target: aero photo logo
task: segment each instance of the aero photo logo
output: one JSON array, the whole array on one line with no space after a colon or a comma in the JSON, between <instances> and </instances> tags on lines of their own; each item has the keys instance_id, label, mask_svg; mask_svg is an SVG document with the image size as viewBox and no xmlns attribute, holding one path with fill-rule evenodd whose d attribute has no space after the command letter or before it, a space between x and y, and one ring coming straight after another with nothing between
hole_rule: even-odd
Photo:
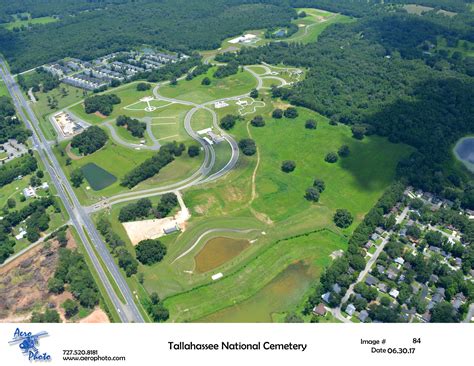
<instances>
[{"instance_id":1,"label":"aero photo logo","mask_svg":"<svg viewBox=\"0 0 474 366\"><path fill-rule=\"evenodd\" d=\"M27 357L29 361L51 361L51 356L46 352L41 352L38 347L39 347L39 339L42 337L48 336L48 332L44 331L34 334L32 332L28 332L20 330L20 328L16 328L13 335L12 340L8 342L12 346L18 346L22 353Z\"/></svg>"}]
</instances>

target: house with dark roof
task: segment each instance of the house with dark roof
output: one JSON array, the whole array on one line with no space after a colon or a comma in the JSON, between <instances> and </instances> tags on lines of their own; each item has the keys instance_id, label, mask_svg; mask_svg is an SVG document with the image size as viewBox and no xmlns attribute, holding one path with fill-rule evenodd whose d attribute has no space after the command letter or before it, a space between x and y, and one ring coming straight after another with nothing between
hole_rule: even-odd
<instances>
[{"instance_id":1,"label":"house with dark roof","mask_svg":"<svg viewBox=\"0 0 474 366\"><path fill-rule=\"evenodd\" d=\"M366 310L362 310L359 314L358 318L361 322L365 322L366 320L369 316L368 312Z\"/></svg>"},{"instance_id":2,"label":"house with dark roof","mask_svg":"<svg viewBox=\"0 0 474 366\"><path fill-rule=\"evenodd\" d=\"M369 276L368 274L365 280L365 283L369 286L376 285L379 281L378 279L373 276L369 274Z\"/></svg>"}]
</instances>

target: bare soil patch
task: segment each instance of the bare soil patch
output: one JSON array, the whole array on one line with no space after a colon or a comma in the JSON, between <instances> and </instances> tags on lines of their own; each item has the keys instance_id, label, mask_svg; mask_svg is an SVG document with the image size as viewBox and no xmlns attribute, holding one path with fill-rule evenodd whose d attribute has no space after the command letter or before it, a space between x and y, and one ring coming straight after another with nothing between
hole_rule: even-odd
<instances>
[{"instance_id":1,"label":"bare soil patch","mask_svg":"<svg viewBox=\"0 0 474 366\"><path fill-rule=\"evenodd\" d=\"M53 276L56 268L59 257L58 253L59 245L57 241L50 241L47 243L41 244L33 248L6 265L0 268L0 322L24 322L29 320L33 311L42 310L46 305L50 308L55 308L60 314L63 321L65 321L64 312L60 305L68 298L72 298L72 294L65 292L60 295L49 294L47 282ZM68 237L69 241L67 247L71 249L75 248L76 244L69 232Z\"/></svg>"},{"instance_id":2,"label":"bare soil patch","mask_svg":"<svg viewBox=\"0 0 474 366\"><path fill-rule=\"evenodd\" d=\"M81 323L110 323L110 321L106 313L101 309L97 307L93 312L84 318L79 321Z\"/></svg>"},{"instance_id":3,"label":"bare soil patch","mask_svg":"<svg viewBox=\"0 0 474 366\"><path fill-rule=\"evenodd\" d=\"M97 111L93 113L95 114L93 115L95 115L103 119L105 119L108 117L98 111Z\"/></svg>"},{"instance_id":4,"label":"bare soil patch","mask_svg":"<svg viewBox=\"0 0 474 366\"><path fill-rule=\"evenodd\" d=\"M73 160L79 160L83 157L79 156L78 156L72 152L71 148L71 144L68 144L65 149L67 156Z\"/></svg>"}]
</instances>

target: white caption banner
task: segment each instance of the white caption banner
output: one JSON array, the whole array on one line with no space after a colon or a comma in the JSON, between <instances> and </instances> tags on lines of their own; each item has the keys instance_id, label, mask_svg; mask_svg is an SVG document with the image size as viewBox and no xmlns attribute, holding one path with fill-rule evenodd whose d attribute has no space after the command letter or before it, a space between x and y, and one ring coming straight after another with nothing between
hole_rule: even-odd
<instances>
[{"instance_id":1,"label":"white caption banner","mask_svg":"<svg viewBox=\"0 0 474 366\"><path fill-rule=\"evenodd\" d=\"M0 324L0 364L10 366L39 364L58 365L149 365L172 361L174 365L196 365L217 366L270 364L274 365L317 364L327 364L340 365L346 362L352 365L447 365L472 359L472 349L474 334L474 324L351 324L135 324Z\"/></svg>"}]
</instances>

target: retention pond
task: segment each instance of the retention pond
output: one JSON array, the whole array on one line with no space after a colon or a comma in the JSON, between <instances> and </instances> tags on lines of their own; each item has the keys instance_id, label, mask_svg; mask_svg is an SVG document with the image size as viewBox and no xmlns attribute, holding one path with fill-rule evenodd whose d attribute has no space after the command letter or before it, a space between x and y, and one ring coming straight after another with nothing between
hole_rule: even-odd
<instances>
[{"instance_id":1,"label":"retention pond","mask_svg":"<svg viewBox=\"0 0 474 366\"><path fill-rule=\"evenodd\" d=\"M237 256L248 247L250 246L250 241L243 239L237 239L226 237L216 237L208 241L200 252L195 257L195 271L199 273L203 273L216 268Z\"/></svg>"},{"instance_id":2,"label":"retention pond","mask_svg":"<svg viewBox=\"0 0 474 366\"><path fill-rule=\"evenodd\" d=\"M455 146L454 150L455 156L472 172L474 172L474 137L466 137L459 140Z\"/></svg>"},{"instance_id":3,"label":"retention pond","mask_svg":"<svg viewBox=\"0 0 474 366\"><path fill-rule=\"evenodd\" d=\"M301 261L289 266L253 296L247 300L224 309L198 320L197 322L227 322L231 323L246 322L272 322L272 316L273 314L287 311L298 305L302 297L310 287L316 275L309 265Z\"/></svg>"}]
</instances>

